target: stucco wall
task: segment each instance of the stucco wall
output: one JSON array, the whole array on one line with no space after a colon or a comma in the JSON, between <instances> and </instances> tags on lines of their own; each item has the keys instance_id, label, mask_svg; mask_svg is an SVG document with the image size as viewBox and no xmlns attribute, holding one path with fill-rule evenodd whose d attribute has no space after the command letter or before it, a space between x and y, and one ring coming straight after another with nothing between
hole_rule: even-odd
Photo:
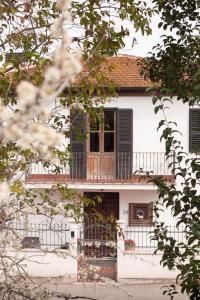
<instances>
[{"instance_id":1,"label":"stucco wall","mask_svg":"<svg viewBox=\"0 0 200 300\"><path fill-rule=\"evenodd\" d=\"M129 203L145 203L154 202L157 198L157 191L155 190L145 190L145 188L142 190L122 190L117 191L118 193L119 191L119 218L120 220L124 220L126 225L128 225L128 211ZM165 209L165 211L160 213L160 218L159 220L164 222L168 225L172 225L175 224L175 219L172 217L170 209ZM90 189L86 191L98 192L103 190L102 189ZM114 188L113 190L109 190L109 192L116 192L116 190ZM78 192L84 193L83 189L82 191ZM104 192L108 191L105 188Z\"/></svg>"},{"instance_id":2,"label":"stucco wall","mask_svg":"<svg viewBox=\"0 0 200 300\"><path fill-rule=\"evenodd\" d=\"M151 96L120 96L120 97L113 99L104 106L107 108L131 108L133 111L133 152L141 153L144 152L153 152L153 156L144 155L144 159L140 155L141 163L137 156L133 156L133 172L137 171L141 168L145 171L151 171L159 173L163 175L169 175L167 167L164 162L164 156L158 153L158 157L154 156L156 152L165 152L164 142L160 142L161 131L157 132L157 128L160 120L164 118L161 112L155 115ZM187 104L183 104L175 99L174 100L174 104L169 104L169 109L166 110L166 114L169 121L173 121L177 123L177 128L182 134L177 136L180 141L182 141L182 145L185 151L188 151L189 145L189 108ZM43 171L34 169L34 174L43 173ZM64 173L69 174L70 169L69 167L64 170ZM48 182L45 176L43 182L44 184ZM38 179L42 183L42 178ZM67 141L65 143L66 146Z\"/></svg>"},{"instance_id":3,"label":"stucco wall","mask_svg":"<svg viewBox=\"0 0 200 300\"><path fill-rule=\"evenodd\" d=\"M121 254L118 258L117 262L118 276L118 280L123 279L172 279L176 278L178 272L174 270L170 271L166 268L164 268L160 265L161 255L143 254L134 254L136 255L128 254Z\"/></svg>"},{"instance_id":4,"label":"stucco wall","mask_svg":"<svg viewBox=\"0 0 200 300\"><path fill-rule=\"evenodd\" d=\"M130 250L125 249L125 243L123 238L119 233L117 241L117 270L118 270L117 274L118 280L123 279L174 279L177 275L177 271L174 269L169 271L168 268L164 268L160 263L162 255L158 253L155 256L153 249L150 251L144 251L145 247L137 252L137 244L135 250L132 249ZM118 223L121 227L123 231L125 228L123 220L118 221ZM143 240L144 244L148 241Z\"/></svg>"},{"instance_id":5,"label":"stucco wall","mask_svg":"<svg viewBox=\"0 0 200 300\"><path fill-rule=\"evenodd\" d=\"M105 105L105 107L132 108L133 110L133 152L160 152L164 151L164 146L160 142L160 135L157 131L158 124L161 119L163 119L163 115L159 112L156 116L154 112L154 107L152 103L152 97L142 96L121 96L118 98L114 99ZM174 104L169 106L170 108L166 110L167 117L169 121L175 121L177 124L177 128L181 131L183 135L179 137L183 143L184 149L188 152L189 132L189 108L187 104L183 104L179 102L174 98Z\"/></svg>"},{"instance_id":6,"label":"stucco wall","mask_svg":"<svg viewBox=\"0 0 200 300\"><path fill-rule=\"evenodd\" d=\"M118 193L119 191L119 219L124 220L125 220L126 224L128 224L128 209L129 203L145 203L154 202L157 198L157 191L155 190L145 190L145 186L143 190L121 190L117 191ZM172 225L176 222L175 221L172 216L171 213L170 209L165 209L165 212L161 212L160 215L160 221L164 221L167 225ZM50 222L49 218L46 217L42 215L29 215L28 220L29 223L45 223L46 221ZM54 216L55 221L57 220L66 223L67 223L72 219L61 216L57 215L58 216ZM78 190L78 192L82 194L86 191L99 192L103 190L101 189L89 189L85 190ZM60 200L57 193L54 193L53 197L55 201L59 202ZM113 190L109 190L109 192L116 192L116 190L114 188ZM102 191L107 192L106 188Z\"/></svg>"},{"instance_id":7,"label":"stucco wall","mask_svg":"<svg viewBox=\"0 0 200 300\"><path fill-rule=\"evenodd\" d=\"M133 152L160 152L164 151L164 145L160 143L160 136L161 130L158 134L157 130L158 124L161 119L163 119L163 116L161 112L155 115L151 96L119 96L118 98L114 98L105 104L105 108L129 108L133 109ZM188 105L176 100L175 96L173 104L168 103L169 109L166 110L166 114L169 121L175 121L177 124L177 129L184 135L178 137L183 143L184 149L188 152L189 138L189 109ZM66 109L61 112L67 116L70 112Z\"/></svg>"},{"instance_id":8,"label":"stucco wall","mask_svg":"<svg viewBox=\"0 0 200 300\"><path fill-rule=\"evenodd\" d=\"M133 190L131 191L127 190L123 190L125 191L120 191L120 219L126 221L126 224L128 224L128 209L129 203L145 203L154 202L157 198L157 192L152 190ZM172 225L176 222L173 218L169 209L166 209L164 213L162 212L161 211L160 217L160 221L162 221L169 225Z\"/></svg>"},{"instance_id":9,"label":"stucco wall","mask_svg":"<svg viewBox=\"0 0 200 300\"><path fill-rule=\"evenodd\" d=\"M66 250L54 252L55 253L48 253L38 250L30 249L25 250L21 250L17 252L14 250L7 251L7 255L11 257L15 257L16 260L21 259L20 263L21 267L29 276L36 277L58 277L63 276L69 279L76 278L77 274L77 256L73 255L76 254L72 251L69 253L66 252ZM17 270L16 273L17 275Z\"/></svg>"}]
</instances>

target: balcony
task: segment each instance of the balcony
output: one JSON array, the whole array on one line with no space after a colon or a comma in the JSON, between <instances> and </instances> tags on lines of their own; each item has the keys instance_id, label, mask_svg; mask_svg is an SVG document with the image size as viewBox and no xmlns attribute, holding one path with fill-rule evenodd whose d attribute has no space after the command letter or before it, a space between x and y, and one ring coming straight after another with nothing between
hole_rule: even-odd
<instances>
[{"instance_id":1,"label":"balcony","mask_svg":"<svg viewBox=\"0 0 200 300\"><path fill-rule=\"evenodd\" d=\"M149 183L149 176L160 175L167 181L171 181L175 179L172 173L172 168L173 156L167 160L164 152L145 152L123 153L104 153L102 156L101 153L84 153L78 152L74 153L69 163L65 167L61 167L59 161L56 161L54 166L50 167L43 167L41 162L30 165L26 177L26 182L54 182L77 183L97 183L144 184ZM55 166L62 169L59 174L55 174Z\"/></svg>"}]
</instances>

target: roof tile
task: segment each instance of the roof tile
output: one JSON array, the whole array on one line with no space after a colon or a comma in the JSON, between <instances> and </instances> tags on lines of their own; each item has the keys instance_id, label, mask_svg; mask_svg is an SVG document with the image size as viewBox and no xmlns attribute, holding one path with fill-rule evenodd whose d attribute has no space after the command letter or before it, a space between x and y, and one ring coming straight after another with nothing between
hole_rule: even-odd
<instances>
[{"instance_id":1,"label":"roof tile","mask_svg":"<svg viewBox=\"0 0 200 300\"><path fill-rule=\"evenodd\" d=\"M152 85L150 80L146 80L141 74L141 68L138 64L138 59L142 59L140 58L135 56L131 56L123 55L125 56L107 57L105 62L103 63L101 68L106 76L115 84L119 86L120 87L133 88L131 87L143 88L148 87ZM86 70L82 72L82 75L89 74Z\"/></svg>"}]
</instances>

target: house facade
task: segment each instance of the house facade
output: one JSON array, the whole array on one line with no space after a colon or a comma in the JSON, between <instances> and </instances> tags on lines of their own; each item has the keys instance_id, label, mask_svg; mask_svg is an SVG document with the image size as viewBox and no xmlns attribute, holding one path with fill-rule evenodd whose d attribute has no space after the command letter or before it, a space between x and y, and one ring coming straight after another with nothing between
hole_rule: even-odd
<instances>
[{"instance_id":1,"label":"house facade","mask_svg":"<svg viewBox=\"0 0 200 300\"><path fill-rule=\"evenodd\" d=\"M50 187L53 182L61 181L67 184L69 188L74 189L83 195L96 201L96 211L106 217L112 215L123 232L123 237L114 233L112 239L108 233L107 223L94 221L94 214L90 208L84 207L89 216L80 224L73 223L74 229L69 232L69 240L73 241L76 263L73 262L75 276L87 266L94 266L99 270L99 275L120 279L141 278L172 278L176 277L176 272L164 270L159 264L160 255L154 256L152 254L156 247L155 243L151 241L149 233L152 229L154 220L153 205L158 196L156 188L149 180L148 175L161 175L166 182L174 182L171 166L173 159L166 161L164 145L160 140L160 134L157 130L158 124L163 115L155 115L151 95L146 94L146 89L151 84L141 77L136 58L131 56L121 56L108 59L113 68L110 77L118 86L118 96L106 103L102 112L102 120L92 119L80 111L72 114L72 121L73 127L70 141L72 152L72 162L62 170L62 174L55 175L48 169L43 168L40 164L31 166L25 180L27 187L33 188L39 191ZM177 122L177 128L182 132L181 141L185 151L191 151L200 141L198 133L200 128L198 117L200 113L198 109L189 110L188 106L176 101L167 111L168 120ZM170 211L166 209L160 216L160 220L173 228L175 221L171 216ZM184 238L182 232L175 232L171 229L178 238ZM88 137L80 140L80 131ZM70 220L62 220L66 223ZM42 218L37 221L42 222ZM111 231L115 229L111 226Z\"/></svg>"}]
</instances>

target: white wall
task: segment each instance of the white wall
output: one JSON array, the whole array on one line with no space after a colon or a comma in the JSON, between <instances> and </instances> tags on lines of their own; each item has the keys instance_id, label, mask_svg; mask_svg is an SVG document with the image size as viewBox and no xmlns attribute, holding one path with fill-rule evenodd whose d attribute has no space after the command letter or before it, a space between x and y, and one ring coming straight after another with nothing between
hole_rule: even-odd
<instances>
[{"instance_id":1,"label":"white wall","mask_svg":"<svg viewBox=\"0 0 200 300\"><path fill-rule=\"evenodd\" d=\"M160 265L161 255L143 254L132 254L126 253L128 254L121 254L118 258L117 262L118 276L118 280L123 279L175 279L178 273L174 270L171 271L166 268L165 268Z\"/></svg>"},{"instance_id":2,"label":"white wall","mask_svg":"<svg viewBox=\"0 0 200 300\"><path fill-rule=\"evenodd\" d=\"M160 120L164 118L161 112L155 115L151 96L120 96L120 97L113 99L109 102L105 104L105 108L131 108L133 111L133 152L165 152L164 141L160 143L160 138L162 131L157 132L157 128ZM174 97L174 104L169 104L169 109L166 110L167 117L169 121L173 121L177 123L177 128L182 134L182 136L178 134L177 137L182 143L183 148L187 153L189 146L189 109L188 105L178 101ZM138 157L135 160L133 156L133 171L138 170L141 168L145 171L158 171L158 174L167 175L168 173L167 167L164 165L163 161L164 157L158 154L158 157L153 156L153 157L146 156L142 160L142 156L140 156L142 162L139 162ZM69 173L69 167L67 171L67 168L64 173ZM65 140L65 146L69 142ZM39 170L41 174L46 172ZM34 169L35 174L37 174L37 170ZM70 113L66 109L66 114Z\"/></svg>"},{"instance_id":3,"label":"white wall","mask_svg":"<svg viewBox=\"0 0 200 300\"><path fill-rule=\"evenodd\" d=\"M145 186L143 190L117 190L118 193L119 191L119 219L121 220L125 220L127 225L128 223L128 209L129 203L144 203L155 202L157 199L157 191L155 190L145 190ZM164 221L167 225L171 225L175 224L175 219L172 217L170 209L165 209L165 213L161 212L160 215L160 221ZM48 218L43 215L29 215L28 219L28 223L45 223L46 221L50 222L49 218ZM57 220L62 221L62 222L67 224L69 220L71 219L66 217L57 215L58 216L54 216L55 221ZM102 191L102 189L90 189L92 190L86 189L88 190L78 190L79 193L82 194L87 191L98 192ZM56 202L60 202L59 196L56 192L52 196L54 201ZM109 192L116 192L115 188L114 190L109 190ZM107 191L105 187L104 192L106 192Z\"/></svg>"},{"instance_id":4,"label":"white wall","mask_svg":"<svg viewBox=\"0 0 200 300\"><path fill-rule=\"evenodd\" d=\"M112 99L107 103L105 105L106 108L133 108L133 152L160 152L164 151L164 147L160 142L160 133L157 133L157 127L160 120L164 118L161 112L155 115L154 110L154 106L152 103L152 96L138 96L132 95L134 96L121 96ZM179 138L182 140L183 144L185 150L188 151L189 133L189 109L188 105L176 100L176 96L173 99L173 104L168 103L169 109L166 110L166 114L169 121L175 121L178 126L178 130L183 133L183 136ZM69 115L69 111L66 107L66 109L62 109L61 113L67 116ZM54 102L48 104L50 110L56 105L56 101L52 101Z\"/></svg>"},{"instance_id":5,"label":"white wall","mask_svg":"<svg viewBox=\"0 0 200 300\"><path fill-rule=\"evenodd\" d=\"M145 191L147 190L137 191L139 190L131 191L126 190L124 191L120 191L120 214L119 219L121 220L125 220L127 225L128 223L128 209L129 203L147 203L155 201L156 197L156 191Z\"/></svg>"},{"instance_id":6,"label":"white wall","mask_svg":"<svg viewBox=\"0 0 200 300\"><path fill-rule=\"evenodd\" d=\"M129 108L133 109L133 152L164 152L164 145L160 144L160 139L161 131L157 132L158 123L163 117L161 112L155 115L154 110L154 106L152 103L152 96L131 96L120 96L117 98L113 98L112 100L105 104L105 108ZM189 138L189 108L187 104L183 104L181 101L177 101L174 96L174 104L167 104L170 108L166 110L166 114L169 121L174 121L178 124L177 129L182 132L183 136L178 136L183 143L184 149L188 152ZM61 112L67 116L68 116L70 110L66 109ZM55 106L55 102L48 106L51 108Z\"/></svg>"},{"instance_id":7,"label":"white wall","mask_svg":"<svg viewBox=\"0 0 200 300\"><path fill-rule=\"evenodd\" d=\"M47 215L44 210L44 214L37 215L31 214L33 212L30 208L30 214L28 214L27 219L23 221L25 222L32 223L39 223L52 222L51 217L47 217ZM71 210L68 211L68 216L58 215L54 215L53 218L55 222L57 221L62 222L68 224L66 223L70 222L73 211ZM59 192L55 191L49 194L50 199L56 204L60 203L64 204L69 202L66 199L65 203L64 203L59 194ZM39 188L35 189L35 190L36 197L35 202L40 199L40 193L44 193L45 189Z\"/></svg>"},{"instance_id":8,"label":"white wall","mask_svg":"<svg viewBox=\"0 0 200 300\"><path fill-rule=\"evenodd\" d=\"M14 257L16 262L18 258L22 260L20 263L21 267L29 276L34 277L58 277L62 276L69 279L72 278L76 278L77 274L77 256L75 256L73 252L68 253L66 250L50 253L32 249L25 250L21 250L17 252L13 250L8 251L7 254L10 257ZM17 269L16 274L17 276Z\"/></svg>"},{"instance_id":9,"label":"white wall","mask_svg":"<svg viewBox=\"0 0 200 300\"><path fill-rule=\"evenodd\" d=\"M163 119L163 115L159 112L156 116L154 112L154 107L152 103L152 97L142 96L120 96L120 97L111 101L104 106L107 107L129 108L133 108L133 152L164 152L164 146L160 142L161 130L158 134L157 130L158 124L161 119ZM183 137L179 136L183 143L184 149L188 152L189 136L189 108L187 104L182 104L179 100L179 103L174 97L174 104L172 105L169 104L170 108L166 110L167 117L169 121L173 121L177 122L178 128L183 134Z\"/></svg>"},{"instance_id":10,"label":"white wall","mask_svg":"<svg viewBox=\"0 0 200 300\"><path fill-rule=\"evenodd\" d=\"M120 220L124 220L126 225L128 225L128 215L129 203L144 203L155 202L157 199L157 191L155 190L145 190L145 186L143 190L117 190L118 193L119 191L119 218ZM168 225L174 225L176 220L172 217L171 210L166 208L164 212L160 212L160 216L159 220L165 222L167 226ZM98 190L91 189L86 191L98 192L102 191L102 189L98 189ZM115 188L114 190L109 190L109 192L116 192ZM84 190L80 191L78 192L84 193ZM108 191L105 188L104 192Z\"/></svg>"},{"instance_id":11,"label":"white wall","mask_svg":"<svg viewBox=\"0 0 200 300\"><path fill-rule=\"evenodd\" d=\"M160 260L161 262L162 257L161 253L153 254L153 249L146 251L145 248L137 251L137 244L135 249L131 252L127 252L127 250L125 250L125 246L124 239L122 235L118 235L117 244L117 276L118 280L123 279L173 279L177 277L177 272L175 269L169 270L160 265ZM118 223L121 227L123 232L125 228L123 221L120 220ZM145 245L145 239L142 244Z\"/></svg>"},{"instance_id":12,"label":"white wall","mask_svg":"<svg viewBox=\"0 0 200 300\"><path fill-rule=\"evenodd\" d=\"M133 191L127 190L122 190L124 191L120 191L120 220L125 220L127 226L128 222L128 209L129 203L144 203L155 202L156 199L157 201L157 192L152 190L131 190ZM164 222L168 225L172 225L175 224L175 219L172 217L170 209L165 209L165 212L161 212L159 220Z\"/></svg>"}]
</instances>

